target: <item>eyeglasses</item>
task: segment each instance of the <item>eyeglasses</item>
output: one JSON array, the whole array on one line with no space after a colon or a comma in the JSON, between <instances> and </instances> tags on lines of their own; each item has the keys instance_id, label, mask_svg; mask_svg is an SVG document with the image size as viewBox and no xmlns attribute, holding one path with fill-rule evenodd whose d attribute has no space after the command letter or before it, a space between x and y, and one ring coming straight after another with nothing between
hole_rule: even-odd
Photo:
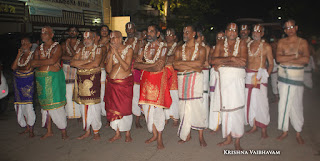
<instances>
[{"instance_id":1,"label":"eyeglasses","mask_svg":"<svg viewBox=\"0 0 320 161\"><path fill-rule=\"evenodd\" d=\"M223 37L218 37L217 39L219 40L223 40L225 38Z\"/></svg>"},{"instance_id":2,"label":"eyeglasses","mask_svg":"<svg viewBox=\"0 0 320 161\"><path fill-rule=\"evenodd\" d=\"M236 31L236 29L233 29L231 28L226 30L231 31L237 32Z\"/></svg>"},{"instance_id":3,"label":"eyeglasses","mask_svg":"<svg viewBox=\"0 0 320 161\"><path fill-rule=\"evenodd\" d=\"M285 30L289 30L294 28L296 26L288 26L290 27L285 27Z\"/></svg>"}]
</instances>

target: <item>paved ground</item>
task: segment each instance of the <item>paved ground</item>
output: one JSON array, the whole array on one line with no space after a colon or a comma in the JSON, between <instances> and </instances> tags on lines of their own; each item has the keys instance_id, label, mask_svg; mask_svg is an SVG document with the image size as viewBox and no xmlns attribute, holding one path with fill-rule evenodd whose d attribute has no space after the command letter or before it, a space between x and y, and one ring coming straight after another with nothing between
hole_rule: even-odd
<instances>
[{"instance_id":1,"label":"paved ground","mask_svg":"<svg viewBox=\"0 0 320 161\"><path fill-rule=\"evenodd\" d=\"M102 139L99 141L94 141L90 139L81 140L77 140L76 137L83 133L81 124L74 120L69 120L67 129L70 137L69 140L62 141L59 130L54 126L54 136L42 141L39 140L40 136L44 134L47 129L41 128L41 119L39 106L36 106L37 119L34 130L36 137L32 139L27 138L27 136L19 136L18 132L24 131L17 123L15 114L12 103L12 98L10 98L9 109L6 113L0 116L0 160L8 161L82 161L129 160L133 161L148 160L154 161L159 160L181 160L185 161L204 160L210 160L229 161L233 160L246 161L250 160L269 161L291 161L296 160L313 161L320 160L320 130L319 126L320 118L320 110L319 106L320 102L320 85L318 83L320 79L320 74L316 74L314 80L316 84L313 90L305 90L304 109L305 122L302 134L305 141L305 145L298 145L295 138L295 132L290 125L289 135L284 141L280 142L275 139L281 132L277 128L277 103L272 103L270 107L271 122L268 128L269 138L262 140L260 138L260 131L250 135L244 135L240 143L245 150L278 150L282 153L279 155L226 155L222 153L226 149L233 149L233 145L229 145L224 147L219 147L215 144L223 140L221 133L213 135L206 131L204 135L208 145L205 149L199 146L197 131L192 131L192 141L181 145L176 142L180 139L176 136L177 128L171 127L172 121L166 126L163 137L165 148L164 150L157 150L156 143L146 144L143 142L152 135L147 132L145 121L142 120L143 129L138 129L132 128L132 133L133 143L124 143L124 137L120 140L113 143L108 143L107 140L115 134L112 129L103 127L100 131ZM105 117L102 122L106 122ZM250 128L246 126L246 131Z\"/></svg>"}]
</instances>

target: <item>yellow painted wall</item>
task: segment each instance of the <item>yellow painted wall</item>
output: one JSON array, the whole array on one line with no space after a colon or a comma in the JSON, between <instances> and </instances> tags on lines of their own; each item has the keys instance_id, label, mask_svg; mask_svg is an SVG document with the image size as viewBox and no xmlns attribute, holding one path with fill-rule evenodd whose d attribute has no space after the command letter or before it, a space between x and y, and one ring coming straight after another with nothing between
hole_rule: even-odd
<instances>
[{"instance_id":1,"label":"yellow painted wall","mask_svg":"<svg viewBox=\"0 0 320 161\"><path fill-rule=\"evenodd\" d=\"M125 24L128 22L130 22L130 16L122 16L120 17L112 17L111 26L111 30L117 30L121 32L123 36L123 37L127 37L127 35L125 31Z\"/></svg>"},{"instance_id":2,"label":"yellow painted wall","mask_svg":"<svg viewBox=\"0 0 320 161\"><path fill-rule=\"evenodd\" d=\"M103 0L103 22L104 24L109 26L110 29L111 25L111 19L112 17L111 12L112 14L111 9L110 0Z\"/></svg>"}]
</instances>

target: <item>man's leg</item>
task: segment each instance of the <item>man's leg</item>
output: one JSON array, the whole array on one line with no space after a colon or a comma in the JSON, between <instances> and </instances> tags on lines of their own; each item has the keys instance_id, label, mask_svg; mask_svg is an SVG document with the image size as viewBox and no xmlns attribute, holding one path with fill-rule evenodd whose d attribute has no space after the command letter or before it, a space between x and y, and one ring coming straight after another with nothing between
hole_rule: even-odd
<instances>
[{"instance_id":1,"label":"man's leg","mask_svg":"<svg viewBox=\"0 0 320 161\"><path fill-rule=\"evenodd\" d=\"M199 136L200 146L205 147L207 146L207 144L204 139L203 135L203 131L205 130L199 130Z\"/></svg>"},{"instance_id":2,"label":"man's leg","mask_svg":"<svg viewBox=\"0 0 320 161\"><path fill-rule=\"evenodd\" d=\"M126 137L125 142L132 142L131 134L130 131L126 131Z\"/></svg>"},{"instance_id":3,"label":"man's leg","mask_svg":"<svg viewBox=\"0 0 320 161\"><path fill-rule=\"evenodd\" d=\"M48 137L53 136L52 127L52 121L50 116L48 112L49 111L45 111L47 112L47 119L46 117L47 121L46 123L47 129L47 133L40 138L40 140L43 140L47 138Z\"/></svg>"},{"instance_id":4,"label":"man's leg","mask_svg":"<svg viewBox=\"0 0 320 161\"><path fill-rule=\"evenodd\" d=\"M152 126L152 130L153 136L149 139L144 142L148 144L156 140L158 136L157 133L158 135L158 133L154 124Z\"/></svg>"},{"instance_id":5,"label":"man's leg","mask_svg":"<svg viewBox=\"0 0 320 161\"><path fill-rule=\"evenodd\" d=\"M232 138L230 133L229 136L228 134L225 140L226 141L221 142L216 145L220 146L223 146L228 145L232 143Z\"/></svg>"},{"instance_id":6,"label":"man's leg","mask_svg":"<svg viewBox=\"0 0 320 161\"><path fill-rule=\"evenodd\" d=\"M117 140L121 139L121 134L119 130L119 128L117 128L115 136L113 136L113 137L109 139L110 144L111 143Z\"/></svg>"}]
</instances>

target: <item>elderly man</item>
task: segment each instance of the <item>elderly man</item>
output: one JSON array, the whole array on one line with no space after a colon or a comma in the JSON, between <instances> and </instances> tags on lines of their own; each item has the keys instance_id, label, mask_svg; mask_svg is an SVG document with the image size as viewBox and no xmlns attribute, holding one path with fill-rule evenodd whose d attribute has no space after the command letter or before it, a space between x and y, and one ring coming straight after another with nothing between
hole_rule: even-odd
<instances>
[{"instance_id":1,"label":"elderly man","mask_svg":"<svg viewBox=\"0 0 320 161\"><path fill-rule=\"evenodd\" d=\"M183 39L185 43L181 46L178 47L175 56L174 66L178 71L178 81L179 99L180 117L181 119L177 135L182 139L177 142L182 143L189 141L191 138L191 129L198 130L199 136L200 146L205 147L207 146L203 136L203 130L207 127L208 111L203 104L203 75L202 71L203 67L206 57L206 49L200 44L196 42L197 37L195 28L192 24L184 27L183 34Z\"/></svg>"},{"instance_id":2,"label":"elderly man","mask_svg":"<svg viewBox=\"0 0 320 161\"><path fill-rule=\"evenodd\" d=\"M132 140L130 133L132 122L132 109L133 87L133 76L131 70L132 59L133 55L133 51L131 45L126 46L122 44L122 36L121 32L117 31L113 31L111 34L111 49L108 54L110 58L106 65L106 70L108 74L106 88L108 90L105 95L106 108L108 121L110 121L110 125L116 132L115 136L108 140L112 142L121 138L120 132L126 132L126 137L125 142L131 142Z\"/></svg>"},{"instance_id":3,"label":"elderly man","mask_svg":"<svg viewBox=\"0 0 320 161\"><path fill-rule=\"evenodd\" d=\"M83 136L78 137L79 140L89 137L91 133L90 128L91 124L94 134L93 140L100 140L99 130L102 126L101 119L101 109L100 104L101 100L100 95L101 86L100 82L101 78L101 70L100 63L102 58L101 49L94 44L95 35L91 32L84 32L83 37L84 47L78 50L76 54L71 61L70 65L78 68L75 84L74 95L73 97L74 101L80 104L81 112L83 120L83 127L86 132Z\"/></svg>"},{"instance_id":4,"label":"elderly man","mask_svg":"<svg viewBox=\"0 0 320 161\"><path fill-rule=\"evenodd\" d=\"M217 145L222 146L227 145L232 143L232 137L236 138L235 143L235 150L241 150L240 139L243 135L244 131L244 117L245 95L245 75L246 75L244 67L246 66L247 58L247 47L245 41L241 41L238 37L238 29L236 23L231 23L227 25L225 32L226 37L224 41L217 44L213 57L212 63L217 72L217 85L215 91L214 105L219 106L221 113L222 128L222 132L223 138L227 139L223 142L222 142Z\"/></svg>"},{"instance_id":5,"label":"elderly man","mask_svg":"<svg viewBox=\"0 0 320 161\"><path fill-rule=\"evenodd\" d=\"M269 106L267 94L267 88L268 78L271 73L273 69L273 62L272 49L270 45L261 39L264 34L264 27L258 24L253 27L252 38L254 39L250 41L247 46L248 48L248 62L246 72L247 72L246 77L246 103L245 114L246 120L245 124L250 124L252 127L252 129L246 133L252 133L256 131L258 126L262 129L261 138L268 138L267 131L267 127L270 121ZM266 64L268 61L268 67L266 70Z\"/></svg>"},{"instance_id":6,"label":"elderly man","mask_svg":"<svg viewBox=\"0 0 320 161\"><path fill-rule=\"evenodd\" d=\"M21 40L21 47L18 51L18 54L14 62L11 67L14 73L14 106L17 114L17 118L18 122L21 127L26 127L25 131L19 134L24 134L29 133L29 138L34 137L33 126L35 122L36 116L34 110L33 104L34 84L34 69L30 66L30 62L33 58L33 53L35 52L31 50L32 45L29 37L23 37Z\"/></svg>"},{"instance_id":7,"label":"elderly man","mask_svg":"<svg viewBox=\"0 0 320 161\"><path fill-rule=\"evenodd\" d=\"M163 149L164 147L162 139L162 131L164 130L165 122L165 117L164 108L169 108L172 102L168 85L167 80L167 70L168 69L164 68L166 60L167 48L163 42L159 42L160 31L156 25L150 25L148 28L148 33L147 40L148 42L144 48L138 55L138 57L134 63L134 67L142 70L142 73L140 85L140 93L139 104L143 105L143 110L145 114L145 118L147 125L148 131L153 133L153 137L145 141L147 144L157 140L157 149Z\"/></svg>"},{"instance_id":8,"label":"elderly man","mask_svg":"<svg viewBox=\"0 0 320 161\"><path fill-rule=\"evenodd\" d=\"M40 139L44 139L48 137L53 136L52 127L52 120L61 131L63 140L68 138L66 130L67 125L66 114L64 107L66 103L66 92L65 79L63 71L60 65L62 53L62 49L58 42L54 42L52 39L54 35L52 28L48 26L42 28L41 34L41 38L44 43L41 44L39 48L37 48L34 54L34 58L31 62L31 67L38 68L35 73L36 79L38 97L41 108L42 118L42 126L47 128L47 133Z\"/></svg>"},{"instance_id":9,"label":"elderly man","mask_svg":"<svg viewBox=\"0 0 320 161\"><path fill-rule=\"evenodd\" d=\"M308 64L310 55L309 54L308 44L306 40L299 37L297 35L298 26L296 25L294 20L287 20L284 25L284 31L288 37L279 40L277 48L276 59L280 63L278 71L278 80L279 94L280 98L278 108L278 129L284 132L276 139L281 140L287 137L288 133L289 123L289 118L292 125L296 131L296 139L299 144L304 144L304 140L302 138L300 134L301 133L304 120L303 115L303 101L304 81L304 65Z\"/></svg>"}]
</instances>

